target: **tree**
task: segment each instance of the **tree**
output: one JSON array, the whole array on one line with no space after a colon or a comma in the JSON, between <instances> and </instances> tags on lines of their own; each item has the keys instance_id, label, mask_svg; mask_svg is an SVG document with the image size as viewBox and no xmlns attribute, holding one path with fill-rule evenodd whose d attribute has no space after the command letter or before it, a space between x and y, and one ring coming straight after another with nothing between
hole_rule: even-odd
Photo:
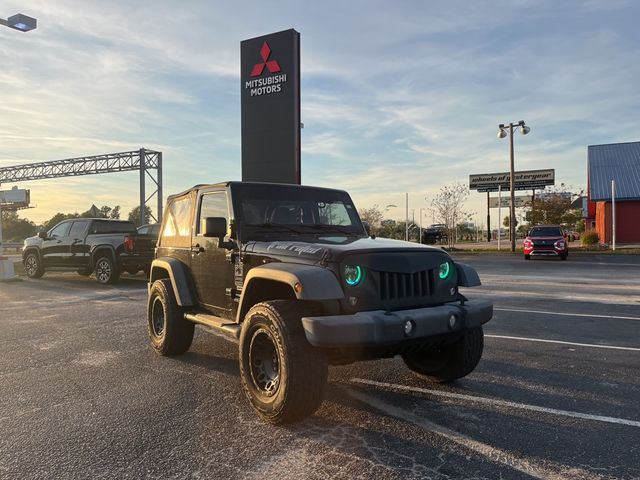
<instances>
[{"instance_id":1,"label":"tree","mask_svg":"<svg viewBox=\"0 0 640 480\"><path fill-rule=\"evenodd\" d=\"M3 239L8 240L21 241L28 237L35 235L36 231L36 225L27 219L19 218L17 212L2 209L2 215Z\"/></svg>"},{"instance_id":2,"label":"tree","mask_svg":"<svg viewBox=\"0 0 640 480\"><path fill-rule=\"evenodd\" d=\"M376 203L372 207L357 210L362 221L366 222L370 225L371 231L374 235L379 235L382 229L381 223L384 217L384 213Z\"/></svg>"},{"instance_id":3,"label":"tree","mask_svg":"<svg viewBox=\"0 0 640 480\"><path fill-rule=\"evenodd\" d=\"M452 185L442 187L431 203L431 209L432 213L438 222L445 225L447 232L447 241L449 247L454 247L456 240L456 227L471 215L463 209L464 204L469 196L468 186L460 183L456 183Z\"/></svg>"},{"instance_id":4,"label":"tree","mask_svg":"<svg viewBox=\"0 0 640 480\"><path fill-rule=\"evenodd\" d=\"M140 222L140 207L136 206L129 212L128 216L128 220L132 222L137 226L150 223L152 212L151 208L144 206L144 217L142 222Z\"/></svg>"},{"instance_id":5,"label":"tree","mask_svg":"<svg viewBox=\"0 0 640 480\"><path fill-rule=\"evenodd\" d=\"M59 212L50 219L46 221L42 225L42 230L47 231L49 230L62 221L66 219L75 218L79 218L80 216L78 213L66 214Z\"/></svg>"},{"instance_id":6,"label":"tree","mask_svg":"<svg viewBox=\"0 0 640 480\"><path fill-rule=\"evenodd\" d=\"M551 190L544 195L536 198L532 209L527 214L526 218L532 225L539 224L555 224L568 226L570 228L576 228L582 221L582 213L580 209L571 209L571 194L567 194L556 190Z\"/></svg>"}]
</instances>

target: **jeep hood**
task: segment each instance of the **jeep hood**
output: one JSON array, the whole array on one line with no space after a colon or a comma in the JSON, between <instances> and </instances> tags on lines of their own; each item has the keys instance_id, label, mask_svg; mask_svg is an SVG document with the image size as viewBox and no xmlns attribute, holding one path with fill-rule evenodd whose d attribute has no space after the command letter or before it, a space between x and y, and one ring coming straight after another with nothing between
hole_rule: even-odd
<instances>
[{"instance_id":1,"label":"jeep hood","mask_svg":"<svg viewBox=\"0 0 640 480\"><path fill-rule=\"evenodd\" d=\"M348 239L339 243L321 238L315 238L309 241L298 240L292 241L251 241L244 245L242 250L246 253L274 257L283 257L291 261L296 258L303 261L340 261L344 256L356 254L387 253L434 253L442 255L448 255L442 249L404 241L380 238L364 238Z\"/></svg>"}]
</instances>

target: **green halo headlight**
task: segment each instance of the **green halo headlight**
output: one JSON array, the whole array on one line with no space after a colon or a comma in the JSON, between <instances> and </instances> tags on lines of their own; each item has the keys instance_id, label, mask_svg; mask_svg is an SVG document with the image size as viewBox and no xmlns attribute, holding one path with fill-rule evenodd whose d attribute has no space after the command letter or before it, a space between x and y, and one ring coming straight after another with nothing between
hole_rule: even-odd
<instances>
[{"instance_id":1,"label":"green halo headlight","mask_svg":"<svg viewBox=\"0 0 640 480\"><path fill-rule=\"evenodd\" d=\"M345 265L344 270L344 275L345 281L347 285L353 287L359 285L362 281L364 277L364 269L357 265Z\"/></svg>"},{"instance_id":2,"label":"green halo headlight","mask_svg":"<svg viewBox=\"0 0 640 480\"><path fill-rule=\"evenodd\" d=\"M439 278L442 279L447 279L450 275L452 270L450 262L445 262L439 265Z\"/></svg>"}]
</instances>

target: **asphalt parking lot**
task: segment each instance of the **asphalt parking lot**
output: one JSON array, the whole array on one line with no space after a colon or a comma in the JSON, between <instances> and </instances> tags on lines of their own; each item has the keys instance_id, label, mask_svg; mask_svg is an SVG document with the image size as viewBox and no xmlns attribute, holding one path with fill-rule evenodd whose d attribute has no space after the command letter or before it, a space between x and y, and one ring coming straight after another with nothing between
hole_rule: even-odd
<instances>
[{"instance_id":1,"label":"asphalt parking lot","mask_svg":"<svg viewBox=\"0 0 640 480\"><path fill-rule=\"evenodd\" d=\"M427 384L413 377L399 358L331 368L326 400L313 418L289 427L264 425L253 413L240 388L236 346L200 328L188 355L163 359L148 347L145 319L146 282L142 277L127 277L117 286L100 287L91 279L68 273L46 274L45 278L0 284L0 478L386 478L480 479L559 478L640 478L640 256L573 255L567 262L543 259L525 262L520 255L456 254L456 259L477 267L484 286L466 291L467 296L494 299L495 317L486 327L484 359L471 375L449 386Z\"/></svg>"}]
</instances>

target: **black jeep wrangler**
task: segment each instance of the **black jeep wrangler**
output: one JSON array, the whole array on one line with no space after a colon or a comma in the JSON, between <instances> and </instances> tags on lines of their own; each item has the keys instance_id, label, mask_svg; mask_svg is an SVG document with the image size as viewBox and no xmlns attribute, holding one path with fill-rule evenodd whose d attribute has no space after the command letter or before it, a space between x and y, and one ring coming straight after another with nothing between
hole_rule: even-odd
<instances>
[{"instance_id":1,"label":"black jeep wrangler","mask_svg":"<svg viewBox=\"0 0 640 480\"><path fill-rule=\"evenodd\" d=\"M260 416L271 423L293 422L313 413L321 403L329 365L401 355L407 366L424 379L439 382L451 381L471 373L481 358L483 347L483 324L492 319L493 307L489 301L466 299L457 288L481 285L477 274L471 267L453 262L446 252L436 248L394 240L370 238L348 194L340 190L279 184L231 182L199 186L168 198L149 281L148 330L152 346L162 356L186 353L192 342L195 323L210 327L239 343L239 359L242 385L249 400Z\"/></svg>"}]
</instances>

